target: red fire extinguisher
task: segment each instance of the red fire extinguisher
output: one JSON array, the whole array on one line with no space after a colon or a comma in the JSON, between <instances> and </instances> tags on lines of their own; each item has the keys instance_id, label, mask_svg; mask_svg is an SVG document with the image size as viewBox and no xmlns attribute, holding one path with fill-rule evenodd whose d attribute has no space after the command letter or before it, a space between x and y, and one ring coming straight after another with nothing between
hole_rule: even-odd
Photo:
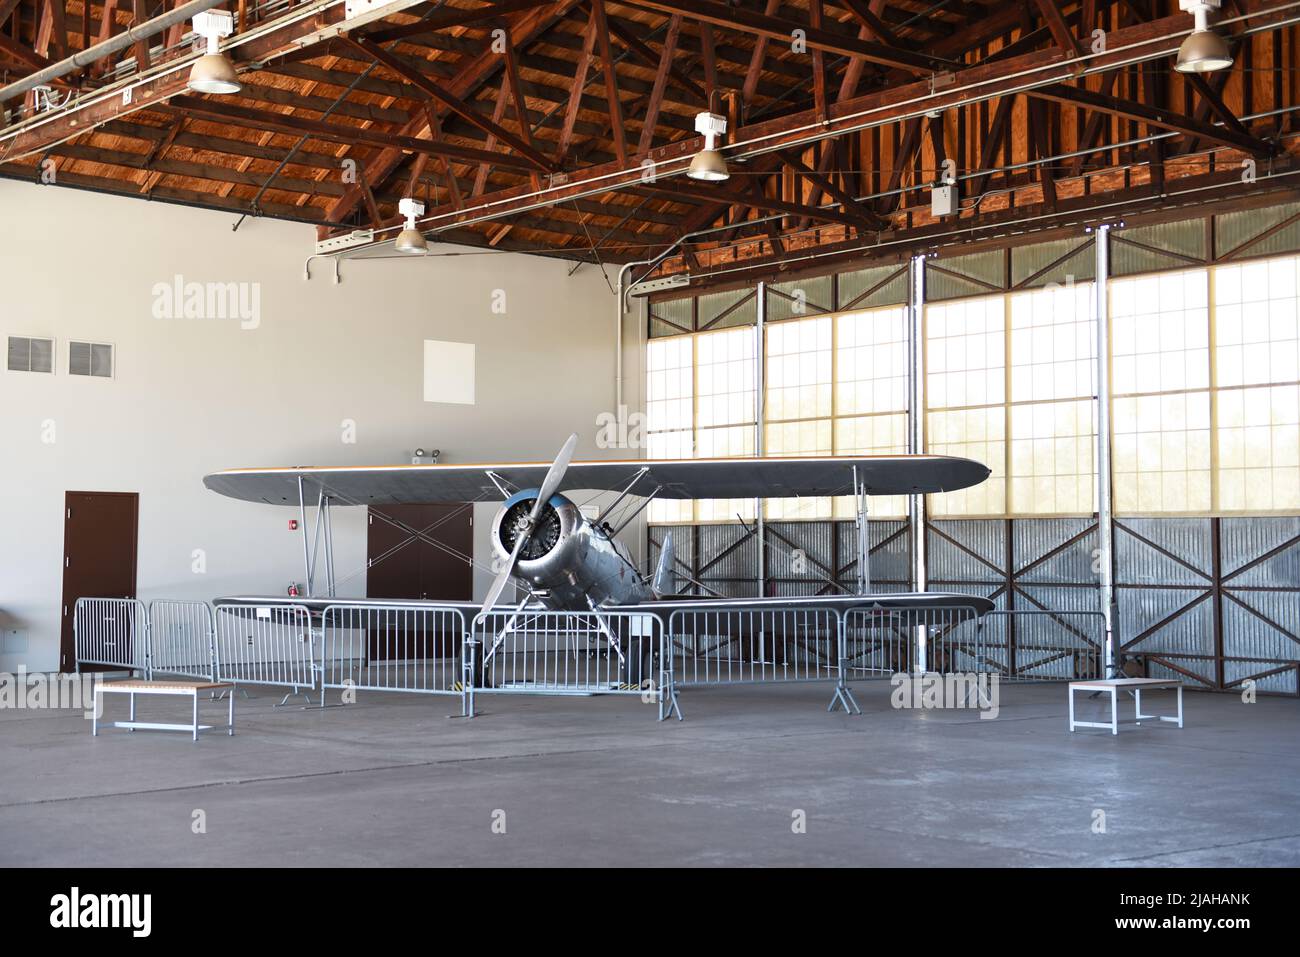
<instances>
[{"instance_id":1,"label":"red fire extinguisher","mask_svg":"<svg viewBox=\"0 0 1300 957\"><path fill-rule=\"evenodd\" d=\"M291 582L288 587L287 591L288 597L299 597L299 585L295 582Z\"/></svg>"}]
</instances>

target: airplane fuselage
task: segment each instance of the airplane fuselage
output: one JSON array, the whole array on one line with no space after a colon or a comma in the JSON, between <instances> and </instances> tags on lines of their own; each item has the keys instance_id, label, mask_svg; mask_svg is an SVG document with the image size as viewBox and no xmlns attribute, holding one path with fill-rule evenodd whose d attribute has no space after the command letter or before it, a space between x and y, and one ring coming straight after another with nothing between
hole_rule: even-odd
<instances>
[{"instance_id":1,"label":"airplane fuselage","mask_svg":"<svg viewBox=\"0 0 1300 957\"><path fill-rule=\"evenodd\" d=\"M653 600L654 594L637 569L626 546L602 527L583 516L579 508L563 495L554 494L537 520L537 529L515 568L515 577L524 581L544 606L557 610L587 611L593 603L598 606L637 604ZM501 561L508 560L517 535L523 528L523 518L536 500L536 489L520 491L507 500L494 519L491 538L494 551Z\"/></svg>"}]
</instances>

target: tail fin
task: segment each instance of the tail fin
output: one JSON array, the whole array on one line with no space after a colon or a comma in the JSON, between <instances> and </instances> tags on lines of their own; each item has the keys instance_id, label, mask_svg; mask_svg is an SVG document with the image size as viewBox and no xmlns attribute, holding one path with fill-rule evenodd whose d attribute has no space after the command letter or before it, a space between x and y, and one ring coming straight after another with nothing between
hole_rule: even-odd
<instances>
[{"instance_id":1,"label":"tail fin","mask_svg":"<svg viewBox=\"0 0 1300 957\"><path fill-rule=\"evenodd\" d=\"M660 598L677 594L677 585L675 569L675 552L673 541L672 532L668 531L662 543L658 563L652 581L652 589Z\"/></svg>"}]
</instances>

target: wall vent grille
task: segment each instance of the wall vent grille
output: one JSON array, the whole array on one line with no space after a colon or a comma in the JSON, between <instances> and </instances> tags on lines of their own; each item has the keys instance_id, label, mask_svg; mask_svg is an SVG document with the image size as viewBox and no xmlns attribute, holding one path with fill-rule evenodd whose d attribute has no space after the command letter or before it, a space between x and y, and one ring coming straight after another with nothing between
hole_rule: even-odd
<instances>
[{"instance_id":1,"label":"wall vent grille","mask_svg":"<svg viewBox=\"0 0 1300 957\"><path fill-rule=\"evenodd\" d=\"M54 373L54 339L8 336L7 367L9 371Z\"/></svg>"}]
</instances>

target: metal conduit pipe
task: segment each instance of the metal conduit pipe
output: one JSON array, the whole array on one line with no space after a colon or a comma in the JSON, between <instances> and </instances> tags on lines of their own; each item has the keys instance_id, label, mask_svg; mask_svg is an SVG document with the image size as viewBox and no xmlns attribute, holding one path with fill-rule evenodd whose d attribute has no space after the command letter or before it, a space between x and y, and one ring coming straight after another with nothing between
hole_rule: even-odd
<instances>
[{"instance_id":1,"label":"metal conduit pipe","mask_svg":"<svg viewBox=\"0 0 1300 957\"><path fill-rule=\"evenodd\" d=\"M179 23L189 21L197 14L217 6L223 0L192 0L154 18L132 27L109 39L89 47L0 89L0 103L26 93L36 87L83 68L104 57L158 34Z\"/></svg>"}]
</instances>

